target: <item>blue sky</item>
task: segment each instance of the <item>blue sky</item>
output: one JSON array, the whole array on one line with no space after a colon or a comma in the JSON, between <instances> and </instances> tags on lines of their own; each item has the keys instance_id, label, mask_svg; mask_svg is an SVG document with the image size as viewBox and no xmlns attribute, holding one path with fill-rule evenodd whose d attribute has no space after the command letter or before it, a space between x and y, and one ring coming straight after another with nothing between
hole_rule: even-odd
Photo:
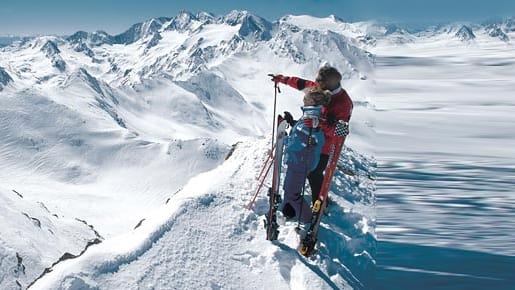
<instances>
[{"instance_id":1,"label":"blue sky","mask_svg":"<svg viewBox=\"0 0 515 290\"><path fill-rule=\"evenodd\" d=\"M78 30L92 31L97 30L104 30L113 34L121 32L133 24L153 17L164 16L173 16L183 9L193 12L206 11L216 14L224 14L234 9L245 9L271 20L275 20L281 16L288 14L308 14L316 16L325 16L334 14L348 21L355 21L373 19L385 19L401 21L445 21L449 20L464 21L484 20L493 17L515 16L515 0L492 0L486 1L468 0L325 0L270 0L212 1L134 0L106 0L102 1L92 0L75 1L71 0L55 0L51 1L35 0L1 0L0 5L0 35L70 34Z\"/></svg>"}]
</instances>

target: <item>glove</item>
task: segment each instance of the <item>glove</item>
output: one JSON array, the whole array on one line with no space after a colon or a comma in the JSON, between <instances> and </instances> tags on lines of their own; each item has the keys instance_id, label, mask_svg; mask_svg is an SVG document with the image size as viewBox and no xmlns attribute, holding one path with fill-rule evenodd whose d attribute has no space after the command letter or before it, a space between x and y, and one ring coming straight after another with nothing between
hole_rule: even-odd
<instances>
[{"instance_id":1,"label":"glove","mask_svg":"<svg viewBox=\"0 0 515 290\"><path fill-rule=\"evenodd\" d=\"M286 111L284 113L284 118L291 127L293 127L294 126L296 122L290 112Z\"/></svg>"},{"instance_id":2,"label":"glove","mask_svg":"<svg viewBox=\"0 0 515 290\"><path fill-rule=\"evenodd\" d=\"M286 84L289 78L289 77L284 76L280 74L276 75L273 75L271 80L276 83L281 83Z\"/></svg>"}]
</instances>

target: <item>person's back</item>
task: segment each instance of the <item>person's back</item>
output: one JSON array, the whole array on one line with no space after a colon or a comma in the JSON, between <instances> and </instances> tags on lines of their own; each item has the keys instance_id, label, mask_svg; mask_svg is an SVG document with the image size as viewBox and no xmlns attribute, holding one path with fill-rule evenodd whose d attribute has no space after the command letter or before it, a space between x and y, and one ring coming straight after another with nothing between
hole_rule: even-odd
<instances>
[{"instance_id":1,"label":"person's back","mask_svg":"<svg viewBox=\"0 0 515 290\"><path fill-rule=\"evenodd\" d=\"M328 104L330 100L330 93L319 89L312 89L306 93L304 100L303 116L292 128L286 144L286 159L287 169L283 187L284 191L284 199L281 211L286 218L291 218L298 216L300 221L304 223L310 223L312 214L310 206L303 197L302 193L305 181L307 175L314 170L319 162L319 158L325 141L324 133L320 126L320 121L322 116L323 106Z\"/></svg>"},{"instance_id":2,"label":"person's back","mask_svg":"<svg viewBox=\"0 0 515 290\"><path fill-rule=\"evenodd\" d=\"M315 128L306 126L303 119L298 120L292 128L286 142L286 164L289 166L303 165L306 169L308 173L315 169L325 140L323 132L318 125ZM322 112L322 106L302 106L303 116L314 119L320 119Z\"/></svg>"}]
</instances>

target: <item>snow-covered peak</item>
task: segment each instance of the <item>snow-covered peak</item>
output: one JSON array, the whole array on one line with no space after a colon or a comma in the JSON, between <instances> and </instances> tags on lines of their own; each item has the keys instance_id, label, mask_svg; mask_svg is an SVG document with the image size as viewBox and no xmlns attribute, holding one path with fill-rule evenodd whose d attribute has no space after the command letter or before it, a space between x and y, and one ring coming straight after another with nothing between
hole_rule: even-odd
<instances>
[{"instance_id":1,"label":"snow-covered peak","mask_svg":"<svg viewBox=\"0 0 515 290\"><path fill-rule=\"evenodd\" d=\"M140 39L145 38L157 32L162 28L164 24L170 21L172 19L165 17L158 18L153 18L148 20L144 22L138 23L134 25L126 31L122 33L115 36L114 37L115 42L119 44L130 44L135 42Z\"/></svg>"},{"instance_id":2,"label":"snow-covered peak","mask_svg":"<svg viewBox=\"0 0 515 290\"><path fill-rule=\"evenodd\" d=\"M233 10L226 14L227 15L221 17L221 21L228 24L232 26L239 24L247 17L251 16L255 16L253 14L246 10Z\"/></svg>"},{"instance_id":3,"label":"snow-covered peak","mask_svg":"<svg viewBox=\"0 0 515 290\"><path fill-rule=\"evenodd\" d=\"M50 40L48 40L41 46L40 51L44 53L47 58L51 61L52 66L59 70L60 72L64 72L66 69L66 64L64 60L62 58L60 54L61 52L56 41Z\"/></svg>"},{"instance_id":4,"label":"snow-covered peak","mask_svg":"<svg viewBox=\"0 0 515 290\"><path fill-rule=\"evenodd\" d=\"M182 11L176 16L175 16L167 26L164 30L172 30L183 31L187 30L191 26L194 21L198 21L198 20L197 16L196 16L191 13L187 11Z\"/></svg>"},{"instance_id":5,"label":"snow-covered peak","mask_svg":"<svg viewBox=\"0 0 515 290\"><path fill-rule=\"evenodd\" d=\"M515 17L507 17L503 18L493 18L486 21L482 22L482 25L487 28L490 27L495 26L499 27L506 33L515 32Z\"/></svg>"},{"instance_id":6,"label":"snow-covered peak","mask_svg":"<svg viewBox=\"0 0 515 290\"><path fill-rule=\"evenodd\" d=\"M0 36L0 48L6 46L12 45L14 42L18 41L23 38L18 36L13 36L10 35L6 36Z\"/></svg>"},{"instance_id":7,"label":"snow-covered peak","mask_svg":"<svg viewBox=\"0 0 515 290\"><path fill-rule=\"evenodd\" d=\"M199 12L196 16L196 18L200 21L204 23L215 21L216 19L215 15L211 13L203 11L204 12Z\"/></svg>"},{"instance_id":8,"label":"snow-covered peak","mask_svg":"<svg viewBox=\"0 0 515 290\"><path fill-rule=\"evenodd\" d=\"M334 30L338 30L340 27L337 25L345 23L338 18L333 15L323 18L321 18L309 15L287 15L279 18L279 23L287 23L292 24L299 27L307 29Z\"/></svg>"},{"instance_id":9,"label":"snow-covered peak","mask_svg":"<svg viewBox=\"0 0 515 290\"><path fill-rule=\"evenodd\" d=\"M45 43L41 48L40 50L45 53L47 57L52 57L59 54L62 51L60 51L56 42L49 40L45 42Z\"/></svg>"},{"instance_id":10,"label":"snow-covered peak","mask_svg":"<svg viewBox=\"0 0 515 290\"><path fill-rule=\"evenodd\" d=\"M273 26L269 21L263 18L244 10L242 11L238 10L234 10L229 13L221 18L222 22L232 26L241 25L239 30L238 35L246 39L251 40L258 40L265 41L270 39Z\"/></svg>"},{"instance_id":11,"label":"snow-covered peak","mask_svg":"<svg viewBox=\"0 0 515 290\"><path fill-rule=\"evenodd\" d=\"M102 95L103 94L102 89L98 80L94 77L84 68L80 68L76 71L75 71L68 76L62 84L61 87L66 87L76 82L83 84L85 84L90 87L98 93Z\"/></svg>"},{"instance_id":12,"label":"snow-covered peak","mask_svg":"<svg viewBox=\"0 0 515 290\"><path fill-rule=\"evenodd\" d=\"M470 27L466 25L462 25L455 34L455 37L463 41L469 41L475 39L476 37L473 31Z\"/></svg>"},{"instance_id":13,"label":"snow-covered peak","mask_svg":"<svg viewBox=\"0 0 515 290\"><path fill-rule=\"evenodd\" d=\"M104 44L111 44L113 41L113 37L106 32L104 31L98 31L90 33L89 32L81 31L77 31L77 32L70 36L66 38L67 41L73 44L81 43L85 43L91 46L98 46Z\"/></svg>"},{"instance_id":14,"label":"snow-covered peak","mask_svg":"<svg viewBox=\"0 0 515 290\"><path fill-rule=\"evenodd\" d=\"M505 42L508 42L509 40L509 36L505 33L500 25L494 24L492 24L485 27L485 31L487 32L489 36L497 38Z\"/></svg>"},{"instance_id":15,"label":"snow-covered peak","mask_svg":"<svg viewBox=\"0 0 515 290\"><path fill-rule=\"evenodd\" d=\"M407 33L406 30L405 30L397 25L398 24L390 23L392 24L388 24L385 26L385 30L384 35L390 35L396 33L402 34L406 34Z\"/></svg>"},{"instance_id":16,"label":"snow-covered peak","mask_svg":"<svg viewBox=\"0 0 515 290\"><path fill-rule=\"evenodd\" d=\"M331 31L347 37L347 38L356 40L356 45L365 47L372 44L376 41L371 34L371 28L374 27L371 23L363 22L349 23L334 15L330 15L327 17L321 18L308 15L286 15L278 20L279 26L292 28L297 26L297 29L323 31Z\"/></svg>"}]
</instances>

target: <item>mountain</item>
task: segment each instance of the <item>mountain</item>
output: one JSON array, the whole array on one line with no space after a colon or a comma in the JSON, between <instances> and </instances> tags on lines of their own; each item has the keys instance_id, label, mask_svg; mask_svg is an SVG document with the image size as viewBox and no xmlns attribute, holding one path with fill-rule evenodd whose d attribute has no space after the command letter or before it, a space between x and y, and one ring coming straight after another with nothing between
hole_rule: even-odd
<instances>
[{"instance_id":1,"label":"mountain","mask_svg":"<svg viewBox=\"0 0 515 290\"><path fill-rule=\"evenodd\" d=\"M267 77L268 73L281 73L313 79L318 68L326 64L334 65L343 73L345 86L356 95L354 143L363 145L372 130L367 124L368 116L367 93L373 86L367 77L373 70L374 57L357 37L366 35L365 24L349 24L334 16L325 18L286 16L274 23L247 11L235 11L219 16L204 12L195 14L184 11L173 17L154 18L134 25L116 36L102 31L90 32L80 31L68 36L43 36L17 41L0 49L0 166L2 207L0 213L1 228L11 230L0 238L2 288L63 289L120 288L116 281L126 280L127 268L140 269L159 259L167 259L150 268L163 282L149 281L142 276L127 280L133 288L147 288L155 282L157 287L176 288L190 282L191 286L229 288L265 285L275 288L294 287L304 276L308 279L302 284L323 288L361 287L367 283L367 272L373 267L375 250L373 177L376 165L373 158L348 147L342 157L341 167L352 161L356 177L337 172L337 185L333 189L336 215L327 220L336 232L324 231L323 239L335 241L322 247L321 261L313 265L301 262L295 251L296 237L293 223L284 224L282 247L262 240L262 220L267 203L265 194L259 197L254 211L244 211L242 206L252 194L256 185L255 176L269 147L270 121L273 117L273 85ZM302 93L285 87L276 107L282 111L289 110L297 118L301 115ZM198 279L197 271L211 268L217 273L215 278ZM23 241L16 240L11 229L22 230ZM62 269L73 271L61 277ZM37 207L43 203L48 211ZM245 272L250 276L238 280ZM171 251L165 257L161 251ZM262 270L268 275L257 275Z\"/></svg>"},{"instance_id":2,"label":"mountain","mask_svg":"<svg viewBox=\"0 0 515 290\"><path fill-rule=\"evenodd\" d=\"M12 79L8 73L6 72L4 68L0 67L0 91L2 90L4 86L8 85L11 81L12 83Z\"/></svg>"},{"instance_id":3,"label":"mountain","mask_svg":"<svg viewBox=\"0 0 515 290\"><path fill-rule=\"evenodd\" d=\"M361 27L361 34L355 37L366 49L371 50L378 46L384 47L384 45L393 46L402 46L406 44L413 43L430 39L437 41L443 41L448 45L452 45L457 40L468 46L473 40L476 45L485 45L497 43L504 43L504 45L510 43L510 35L514 31L510 31L511 17L504 19L495 19L479 23L467 23L453 22L449 23L423 24L402 23L378 21L372 21Z\"/></svg>"},{"instance_id":4,"label":"mountain","mask_svg":"<svg viewBox=\"0 0 515 290\"><path fill-rule=\"evenodd\" d=\"M83 31L79 31L66 38L67 41L72 44L86 44L90 46L98 46L104 44L113 44L114 40L112 36L107 33L103 31L98 31L90 33Z\"/></svg>"},{"instance_id":5,"label":"mountain","mask_svg":"<svg viewBox=\"0 0 515 290\"><path fill-rule=\"evenodd\" d=\"M59 49L55 41L47 40L45 43L40 49L46 56L51 62L53 67L57 68L59 71L64 72L66 69L66 64L60 55L61 51Z\"/></svg>"},{"instance_id":6,"label":"mountain","mask_svg":"<svg viewBox=\"0 0 515 290\"><path fill-rule=\"evenodd\" d=\"M236 10L232 11L221 19L223 23L226 23L232 26L236 26L239 25L238 35L244 39L248 40L261 41L266 41L272 38L271 34L273 27L272 23L263 18L252 14L247 11L239 11Z\"/></svg>"},{"instance_id":7,"label":"mountain","mask_svg":"<svg viewBox=\"0 0 515 290\"><path fill-rule=\"evenodd\" d=\"M485 27L485 29L487 32L489 36L497 38L505 42L509 42L509 38L507 34L504 32L502 28L497 25L493 24L495 25L490 25Z\"/></svg>"},{"instance_id":8,"label":"mountain","mask_svg":"<svg viewBox=\"0 0 515 290\"><path fill-rule=\"evenodd\" d=\"M203 12L199 13L195 15L187 11L183 11L176 16L174 16L164 30L175 30L180 32L191 31L195 30L201 24L211 24L217 21L215 16L209 13Z\"/></svg>"},{"instance_id":9,"label":"mountain","mask_svg":"<svg viewBox=\"0 0 515 290\"><path fill-rule=\"evenodd\" d=\"M476 37L471 28L463 24L455 34L455 37L463 41L469 41L475 39Z\"/></svg>"},{"instance_id":10,"label":"mountain","mask_svg":"<svg viewBox=\"0 0 515 290\"><path fill-rule=\"evenodd\" d=\"M445 266L446 252L463 258L461 250L441 249L444 244L459 247L474 230L463 233L453 210L458 206L471 218L511 221L506 205L498 206L497 201L507 196L484 197L473 212L470 200L477 200L477 183L471 183L469 195L455 195L454 177L461 178L460 191L479 175L484 192L489 191L483 180L499 181L494 172L511 172L504 162L489 168L490 160L476 159L480 167L466 167L469 155L497 154L499 160L508 161L510 145L499 149L492 144L509 135L512 122L501 123L501 116L509 115L509 94L498 91L511 84L509 72L498 67L510 65L511 40L515 35L513 19L502 19L484 23L445 23L414 27L408 24L371 21L350 23L333 15L323 18L306 15L286 15L273 22L247 11L233 11L223 16L183 11L172 17L152 18L132 26L118 35L80 31L66 37L44 36L15 40L0 50L0 289L78 289L260 289L370 289L375 271L389 274L394 287L405 284L405 274L417 275L416 283L424 284L428 276L498 282L504 273L458 270ZM252 211L244 208L258 186L256 178L269 155L272 124L276 114L290 111L296 120L300 118L303 93L279 84L281 92L274 107L274 86L267 75L271 73L314 79L318 68L329 63L343 74L342 84L354 100L351 128L330 192L332 204L323 219L319 249L314 259L305 259L297 253L296 222L280 219L280 239L272 244L264 239L263 219L269 205L265 189L260 194ZM427 237L431 246L418 246L437 259L424 266L408 259L419 252L403 245ZM376 202L376 170L382 165L385 194ZM500 240L509 245L510 234L492 235L489 227L481 229L486 242ZM497 86L470 83L470 72L480 80L488 74ZM475 123L479 106L486 116L497 122ZM466 146L447 144L456 135L468 141ZM377 230L376 207L387 217ZM426 186L427 176L434 178L441 187ZM404 208L407 203L422 214L415 216ZM456 145L454 156L442 151ZM391 158L375 160L376 151ZM377 231L392 241L378 241ZM457 163L450 163L449 156L463 158ZM485 242L480 250L497 248ZM504 124L501 129L488 127L492 123ZM470 130L464 130L466 124L477 124ZM458 238L449 241L449 231ZM491 107L492 97L500 101ZM458 169L464 176L452 175ZM435 126L426 126L429 119Z\"/></svg>"},{"instance_id":11,"label":"mountain","mask_svg":"<svg viewBox=\"0 0 515 290\"><path fill-rule=\"evenodd\" d=\"M256 288L361 289L370 287L370 277L376 266L377 247L375 177L378 164L374 158L374 141L378 133L385 144L421 131L412 121L425 112L438 114L440 103L428 108L404 103L398 109L399 95L408 96L405 90L399 91L399 76L411 81L412 74L390 75L400 63L418 72L426 67L442 65L442 60L435 61L428 53L457 52L476 56L492 48L505 52L514 36L513 19L505 19L486 24L446 23L421 27L377 21L349 23L333 15L323 18L306 15L287 15L273 22L247 11L232 11L226 15L182 11L177 16L153 18L134 25L118 35L80 31L66 37L42 36L15 41L0 49L0 199L0 264L0 288L60 289L185 288ZM301 115L302 93L282 85L274 112L274 88L267 75L275 72L314 80L317 69L326 64L335 66L343 75L342 83L354 100L351 129L330 194L333 203L324 221L320 239L320 249L314 260L306 260L297 254L296 223L282 220L278 244L265 241L262 223L268 204L266 193L261 193L253 210L243 209L257 187L256 179L270 149L271 122L277 112L290 111L296 119ZM374 99L377 80L390 83L391 92L386 102ZM499 65L510 65L494 58L483 61L492 71ZM378 64L384 69L382 79L376 76ZM404 230L391 227L387 231L401 235ZM398 204L398 195L392 193L391 204ZM417 136L422 144L429 143L426 136ZM416 127L406 135L402 129ZM393 171L402 166L393 164Z\"/></svg>"},{"instance_id":12,"label":"mountain","mask_svg":"<svg viewBox=\"0 0 515 290\"><path fill-rule=\"evenodd\" d=\"M160 30L166 22L170 21L170 19L163 17L161 18L154 18L144 22L133 25L130 29L125 32L120 34L113 37L114 43L121 44L130 44L140 39L148 37L150 35L152 35Z\"/></svg>"}]
</instances>

